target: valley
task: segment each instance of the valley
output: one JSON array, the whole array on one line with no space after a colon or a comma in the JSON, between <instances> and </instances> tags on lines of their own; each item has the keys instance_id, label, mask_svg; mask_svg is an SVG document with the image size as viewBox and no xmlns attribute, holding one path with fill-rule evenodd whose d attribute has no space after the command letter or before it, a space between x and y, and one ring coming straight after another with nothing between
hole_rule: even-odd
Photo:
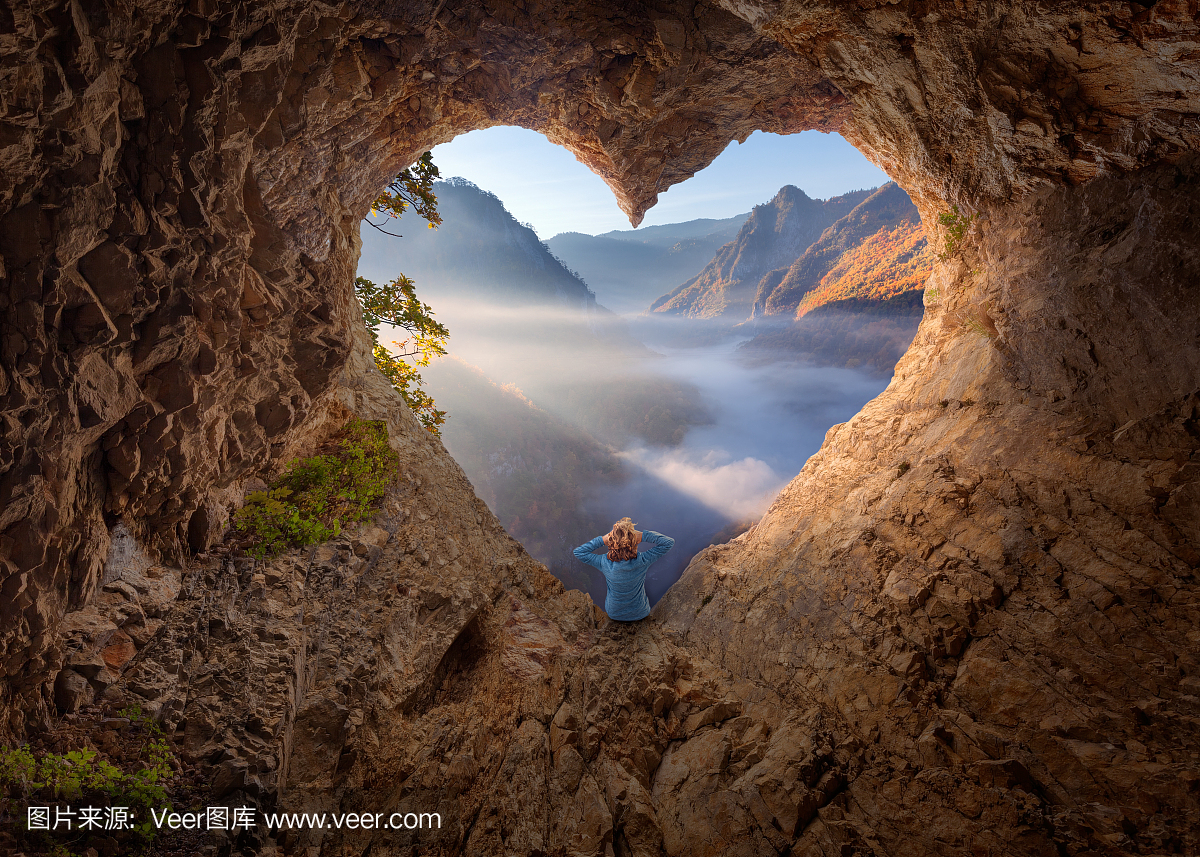
<instances>
[{"instance_id":1,"label":"valley","mask_svg":"<svg viewBox=\"0 0 1200 857\"><path fill-rule=\"evenodd\" d=\"M921 318L920 273L929 267L915 208L895 185L816 202L791 185L749 214L589 236L566 232L544 242L507 212L502 200L459 177L435 185L444 219L437 231L408 227L402 240L365 228L359 274L381 281L403 270L452 333L450 354L422 370L429 392L449 416L442 440L505 528L569 588L585 591L600 605L605 593L603 578L570 553L624 515L676 539L676 548L652 567L646 585L652 604L666 592L698 551L748 530L819 446L830 426L846 420L883 389ZM778 299L763 313L753 301L768 291L760 279L807 297L788 317Z\"/></svg>"},{"instance_id":2,"label":"valley","mask_svg":"<svg viewBox=\"0 0 1200 857\"><path fill-rule=\"evenodd\" d=\"M0 854L264 857L782 857L1123 857L1200 854L1200 82L1195 2L919 4L734 0L638 3L261 2L0 3ZM643 621L613 623L552 553L619 513L695 524L701 548ZM404 272L450 333L450 359L421 369L451 415L439 438L381 372L355 289L356 271L382 285ZM384 189L435 151L475 135L502 180L446 181L442 229L400 220L387 238L363 223ZM276 825L278 813L436 813L439 829ZM167 807L241 809L246 826L154 832L146 814ZM276 523L307 532L273 557L228 538L251 514L272 539ZM84 807L134 810L131 829L83 830ZM871 173L842 172L825 154L839 149L873 165ZM516 158L491 136L545 145ZM795 473L749 530L740 532L785 474ZM370 520L329 519L374 497ZM47 817L74 816L75 829L33 829Z\"/></svg>"}]
</instances>

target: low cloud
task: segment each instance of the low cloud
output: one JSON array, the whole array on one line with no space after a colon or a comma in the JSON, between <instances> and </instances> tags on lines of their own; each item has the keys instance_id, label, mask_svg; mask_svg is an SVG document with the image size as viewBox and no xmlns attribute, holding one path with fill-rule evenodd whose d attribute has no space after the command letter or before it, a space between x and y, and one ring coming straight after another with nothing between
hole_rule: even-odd
<instances>
[{"instance_id":1,"label":"low cloud","mask_svg":"<svg viewBox=\"0 0 1200 857\"><path fill-rule=\"evenodd\" d=\"M685 495L734 521L760 517L787 480L764 461L750 456L735 461L724 449L695 450L691 449L653 449L638 447L623 451L621 457Z\"/></svg>"}]
</instances>

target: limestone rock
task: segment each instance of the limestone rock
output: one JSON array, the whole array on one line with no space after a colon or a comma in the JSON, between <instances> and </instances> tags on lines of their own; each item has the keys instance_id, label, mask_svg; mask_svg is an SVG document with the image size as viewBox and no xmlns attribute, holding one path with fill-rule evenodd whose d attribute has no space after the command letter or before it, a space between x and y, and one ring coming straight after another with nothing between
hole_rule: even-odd
<instances>
[{"instance_id":1,"label":"limestone rock","mask_svg":"<svg viewBox=\"0 0 1200 857\"><path fill-rule=\"evenodd\" d=\"M439 830L254 831L238 847L270 853L762 853L1187 853L1197 850L1197 743L1200 357L1196 314L1198 87L1194 3L900 4L742 2L618 5L575 0L551 8L517 3L145 2L116 6L62 2L0 5L0 616L0 727L7 736L85 702L96 688L63 660L78 659L109 699L142 700L231 797L254 805L442 813ZM585 597L565 593L501 531L444 452L374 373L351 292L359 221L386 180L437 142L502 122L536 129L569 149L608 182L635 223L659 194L753 131L840 130L912 195L936 244L936 215L954 204L977 217L961 251L933 270L924 323L886 394L838 428L756 528L701 555L648 622L630 630L599 621ZM247 483L317 445L350 414L386 419L407 473L384 514L389 540L347 538L264 566L189 555L209 548ZM145 569L109 578L105 569L118 519L146 547Z\"/></svg>"},{"instance_id":2,"label":"limestone rock","mask_svg":"<svg viewBox=\"0 0 1200 857\"><path fill-rule=\"evenodd\" d=\"M1200 666L1200 639L1190 632L1196 607L1195 542L1165 509L1191 491L1200 445L1193 430L1200 376L1197 317L1174 309L1195 303L1197 258L1190 234L1200 195L1200 163L1189 162L1039 195L986 216L955 259L935 269L919 334L888 390L845 425L831 428L824 446L749 533L699 556L654 613L679 645L803 706L838 714L838 740L856 742L862 771L847 781L835 824L823 814L800 839L821 853L840 843L890 842L896 817L924 817L901 836L912 847L931 852L939 840L966 849L1001 830L1012 853L1093 848L1107 854L1195 845L1190 827L1174 823L1200 810L1181 778L1196 747L1182 727L1194 705L1184 687ZM1021 832L998 817L1015 811L1035 820ZM698 614L693 605L711 593L712 601Z\"/></svg>"},{"instance_id":3,"label":"limestone rock","mask_svg":"<svg viewBox=\"0 0 1200 857\"><path fill-rule=\"evenodd\" d=\"M1197 38L1197 23L1187 3L1095 7L1074 2L1036 11L1015 5L916 13L892 4L668 3L628 8L577 0L548 13L519 4L359 3L339 11L303 0L271 0L245 14L227 1L188 9L150 0L116 10L83 4L5 5L2 15L5 100L0 108L0 314L0 411L5 418L0 454L0 557L13 621L4 623L5 724L39 718L41 692L61 661L54 639L62 614L90 602L107 549L109 521L133 522L168 564L214 543L245 482L318 442L332 388L347 359L357 312L350 297L360 217L384 182L423 151L463 131L507 122L533 128L568 148L606 181L635 222L668 186L704 167L730 142L754 131L840 130L911 193L927 220L954 201L973 211L1057 183L1075 183L1178 156L1196 147L1197 86L1187 46Z\"/></svg>"},{"instance_id":4,"label":"limestone rock","mask_svg":"<svg viewBox=\"0 0 1200 857\"><path fill-rule=\"evenodd\" d=\"M63 669L57 677L54 686L54 697L55 705L61 713L73 713L79 710L82 706L90 704L93 700L94 692L87 678L72 669Z\"/></svg>"}]
</instances>

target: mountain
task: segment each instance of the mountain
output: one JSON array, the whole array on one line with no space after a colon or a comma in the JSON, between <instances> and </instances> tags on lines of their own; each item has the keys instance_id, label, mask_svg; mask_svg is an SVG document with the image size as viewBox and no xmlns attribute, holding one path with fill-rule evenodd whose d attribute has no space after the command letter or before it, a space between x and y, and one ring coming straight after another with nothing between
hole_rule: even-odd
<instances>
[{"instance_id":1,"label":"mountain","mask_svg":"<svg viewBox=\"0 0 1200 857\"><path fill-rule=\"evenodd\" d=\"M721 247L706 267L697 275L651 304L651 312L697 319L716 319L736 323L750 317L763 278L772 272L791 265L829 226L852 210L870 195L872 191L859 191L826 200L813 200L797 187L787 185L769 202L754 208L733 241Z\"/></svg>"},{"instance_id":2,"label":"mountain","mask_svg":"<svg viewBox=\"0 0 1200 857\"><path fill-rule=\"evenodd\" d=\"M649 244L662 247L669 247L684 241L702 239L710 239L718 241L720 246L735 238L742 225L751 216L748 212L723 219L710 219L704 218L672 224L642 227L635 230L614 230L597 237Z\"/></svg>"},{"instance_id":3,"label":"mountain","mask_svg":"<svg viewBox=\"0 0 1200 857\"><path fill-rule=\"evenodd\" d=\"M515 220L498 197L462 178L452 178L433 185L443 223L434 230L414 218L389 221L381 227L388 232L404 236L400 242L373 229L363 229L363 252L358 274L377 281L388 281L401 271L415 281L423 301L456 296L513 306L536 304L577 309L585 314L607 313L597 308L595 294L550 252L532 229Z\"/></svg>"},{"instance_id":4,"label":"mountain","mask_svg":"<svg viewBox=\"0 0 1200 857\"><path fill-rule=\"evenodd\" d=\"M357 273L378 283L388 281L402 272L414 281L419 296L452 331L496 334L507 340L531 340L559 347L564 358L573 356L591 360L617 352L623 355L648 354L642 343L631 336L625 322L599 303L584 281L554 256L531 228L518 222L495 195L460 177L434 183L442 224L431 230L422 221L394 220L382 225L383 230L363 228L363 249ZM516 359L521 349L510 349L507 353Z\"/></svg>"},{"instance_id":5,"label":"mountain","mask_svg":"<svg viewBox=\"0 0 1200 857\"><path fill-rule=\"evenodd\" d=\"M893 182L883 186L829 228L784 271L772 272L775 276L762 281L754 306L754 316L803 316L820 306L849 299L885 300L922 287L931 270L933 256L927 247L918 211L905 192Z\"/></svg>"},{"instance_id":6,"label":"mountain","mask_svg":"<svg viewBox=\"0 0 1200 857\"><path fill-rule=\"evenodd\" d=\"M932 266L933 254L927 245L917 210L905 192L892 182L882 187L823 233L794 263L763 278L755 301L753 327L760 332L739 350L754 363L793 357L820 364L843 366L886 375L909 346L923 315L923 288Z\"/></svg>"},{"instance_id":7,"label":"mountain","mask_svg":"<svg viewBox=\"0 0 1200 857\"><path fill-rule=\"evenodd\" d=\"M614 231L596 236L572 232L562 233L545 242L551 251L568 266L578 272L595 291L604 305L619 313L642 313L653 299L676 284L694 276L703 269L720 247L734 238L749 213L722 220L704 219L634 230Z\"/></svg>"},{"instance_id":8,"label":"mountain","mask_svg":"<svg viewBox=\"0 0 1200 857\"><path fill-rule=\"evenodd\" d=\"M595 294L542 243L532 229L516 221L496 196L460 178L435 183L442 225L433 231L419 222L393 221L384 228L403 237L399 239L365 228L359 274L380 283L403 273L413 279L419 296L450 331L449 352L483 369L489 378L519 386L545 410L583 427L606 443L624 444L632 435L657 446L678 444L689 427L709 420L696 390L688 384L658 377L652 364L660 358L631 335L626 323L597 302ZM446 406L437 384L430 380L428 390L454 420L455 410Z\"/></svg>"}]
</instances>

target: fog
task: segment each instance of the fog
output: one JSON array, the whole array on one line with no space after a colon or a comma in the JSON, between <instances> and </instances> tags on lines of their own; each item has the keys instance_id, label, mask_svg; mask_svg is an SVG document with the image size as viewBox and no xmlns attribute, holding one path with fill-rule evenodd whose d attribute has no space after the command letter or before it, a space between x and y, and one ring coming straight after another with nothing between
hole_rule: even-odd
<instances>
[{"instance_id":1,"label":"fog","mask_svg":"<svg viewBox=\"0 0 1200 857\"><path fill-rule=\"evenodd\" d=\"M690 348L667 345L679 337L637 339L624 320L594 306L519 307L438 295L429 288L422 295L450 330L449 351L511 394L532 401L531 421L516 427L478 392L465 389L462 373L438 362L424 370L429 393L450 411L443 440L505 525L568 585L584 589L601 605L604 597L603 577L572 557L570 548L606 531L617 518L629 515L638 525L676 538L676 548L653 566L647 580L648 595L656 603L701 548L740 533L762 515L778 492L817 450L830 426L848 419L886 386L887 380L850 370L787 364L749 366L735 350L746 335ZM563 458L580 459L580 440L565 441L556 420L581 430L598 452L619 463L620 473L608 479L581 468L570 473L578 485L578 514L566 517L557 506L571 496L538 481L565 474ZM542 533L528 515L552 508L562 531ZM632 328L645 335L661 328L634 324Z\"/></svg>"},{"instance_id":2,"label":"fog","mask_svg":"<svg viewBox=\"0 0 1200 857\"><path fill-rule=\"evenodd\" d=\"M764 513L776 495L800 470L809 457L818 450L829 427L847 420L884 389L888 381L850 370L788 365L749 367L738 360L737 338L717 344L690 348L670 348L650 341L647 345L665 356L653 365L664 376L695 385L712 418L712 424L690 428L679 446L667 447L631 442L619 453L632 475L626 485L594 493L589 507L614 519L628 513L639 525L677 538L676 548L651 568L646 591L654 604L679 577L690 560L703 547L743 531Z\"/></svg>"},{"instance_id":3,"label":"fog","mask_svg":"<svg viewBox=\"0 0 1200 857\"><path fill-rule=\"evenodd\" d=\"M731 338L720 344L690 348L672 348L651 342L647 344L667 357L659 365L660 373L695 384L714 419L711 425L691 428L680 447L672 449L630 448L625 454L628 460L732 520L760 517L779 490L798 473L808 458L818 450L829 427L847 420L886 387L887 381L851 370L806 366L799 364L749 366L739 361L736 347L743 339Z\"/></svg>"}]
</instances>

